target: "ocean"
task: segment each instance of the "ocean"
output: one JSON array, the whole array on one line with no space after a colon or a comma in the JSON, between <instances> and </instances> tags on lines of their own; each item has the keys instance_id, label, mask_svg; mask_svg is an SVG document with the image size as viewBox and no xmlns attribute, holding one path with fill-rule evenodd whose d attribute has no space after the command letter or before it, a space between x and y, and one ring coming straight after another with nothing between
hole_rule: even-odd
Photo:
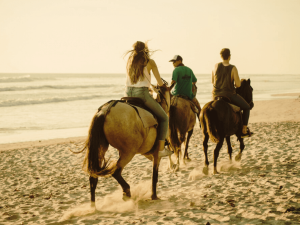
<instances>
[{"instance_id":1,"label":"ocean","mask_svg":"<svg viewBox=\"0 0 300 225\"><path fill-rule=\"evenodd\" d=\"M82 136L86 136L91 119L96 112L99 106L112 99L119 99L124 96L125 86L125 74L0 74L0 144L51 139L56 138L62 138ZM268 100L282 98L284 96L276 96L276 94L292 93L300 93L300 75L260 75L240 75L240 77L246 79L250 78L253 89L254 101L263 100ZM198 90L197 97L202 107L206 103L211 100L211 92L212 88L211 79L211 75L207 74L196 74L198 80L197 84ZM162 74L162 76L167 82L171 82L171 74ZM152 81L156 79L152 76ZM289 98L287 95L283 98Z\"/></svg>"}]
</instances>

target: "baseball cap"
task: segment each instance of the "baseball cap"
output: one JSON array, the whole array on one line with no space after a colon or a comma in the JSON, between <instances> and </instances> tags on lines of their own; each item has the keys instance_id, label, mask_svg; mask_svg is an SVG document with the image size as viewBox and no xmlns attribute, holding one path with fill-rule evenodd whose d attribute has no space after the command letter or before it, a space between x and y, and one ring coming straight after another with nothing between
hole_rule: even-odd
<instances>
[{"instance_id":1,"label":"baseball cap","mask_svg":"<svg viewBox=\"0 0 300 225\"><path fill-rule=\"evenodd\" d=\"M169 62L178 61L176 60L181 60L182 62L182 57L180 55L176 55L173 57L174 58L169 61Z\"/></svg>"}]
</instances>

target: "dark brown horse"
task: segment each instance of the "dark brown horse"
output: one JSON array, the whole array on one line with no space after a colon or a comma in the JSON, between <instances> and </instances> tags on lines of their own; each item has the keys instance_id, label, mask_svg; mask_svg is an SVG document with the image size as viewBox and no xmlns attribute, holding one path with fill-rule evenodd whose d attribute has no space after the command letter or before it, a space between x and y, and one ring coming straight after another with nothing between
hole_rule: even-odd
<instances>
[{"instance_id":1,"label":"dark brown horse","mask_svg":"<svg viewBox=\"0 0 300 225\"><path fill-rule=\"evenodd\" d=\"M240 113L235 112L231 106L227 102L221 99L209 102L205 105L201 111L200 116L200 121L202 129L203 135L203 147L205 158L205 166L203 170L204 174L208 174L208 166L209 164L207 154L208 146L208 142L209 138L218 145L216 147L214 150L214 174L217 174L217 161L219 154L221 148L225 138L227 143L229 158L231 161L232 157L232 149L230 141L230 136L235 134L240 142L240 150L238 154L235 158L236 161L240 161L242 153L245 147L243 140L241 137L242 127L243 126L241 117ZM254 106L253 101L252 94L253 90L250 84L250 79L246 80L242 79L240 87L236 89L238 94L243 97L252 108Z\"/></svg>"},{"instance_id":2,"label":"dark brown horse","mask_svg":"<svg viewBox=\"0 0 300 225\"><path fill-rule=\"evenodd\" d=\"M89 133L85 146L82 151L72 153L78 153L86 151L83 168L90 176L91 205L95 207L95 191L99 177L112 175L121 186L123 190L123 199L130 198L131 196L129 184L124 179L121 174L125 166L131 161L135 154L141 154L143 155L152 149L156 140L157 132L155 125L146 129L138 114L134 108L127 104L115 101L113 107L111 101L102 106L93 118L90 126ZM158 199L156 191L156 187L158 180L158 169L160 161L160 157L158 157L158 151L155 151L145 156L153 161L152 188L152 200ZM168 86L159 87L158 95L160 98L160 104L167 114L169 112L170 102L170 90ZM119 151L119 158L116 164L110 164L108 160L105 158L105 154L108 149L109 145L111 145Z\"/></svg>"}]
</instances>

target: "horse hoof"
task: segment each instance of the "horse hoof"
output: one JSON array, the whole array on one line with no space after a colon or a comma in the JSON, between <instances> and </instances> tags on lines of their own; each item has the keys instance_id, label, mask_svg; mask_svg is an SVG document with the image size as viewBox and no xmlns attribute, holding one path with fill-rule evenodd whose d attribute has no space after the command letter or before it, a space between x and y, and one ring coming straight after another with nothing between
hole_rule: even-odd
<instances>
[{"instance_id":1,"label":"horse hoof","mask_svg":"<svg viewBox=\"0 0 300 225\"><path fill-rule=\"evenodd\" d=\"M91 208L95 208L95 202L91 202Z\"/></svg>"},{"instance_id":2,"label":"horse hoof","mask_svg":"<svg viewBox=\"0 0 300 225\"><path fill-rule=\"evenodd\" d=\"M235 157L235 161L239 162L241 159L241 154L240 153Z\"/></svg>"},{"instance_id":3,"label":"horse hoof","mask_svg":"<svg viewBox=\"0 0 300 225\"><path fill-rule=\"evenodd\" d=\"M179 165L178 164L174 164L172 167L173 171L175 172L179 170Z\"/></svg>"},{"instance_id":4,"label":"horse hoof","mask_svg":"<svg viewBox=\"0 0 300 225\"><path fill-rule=\"evenodd\" d=\"M152 200L162 200L156 196L154 196L153 195Z\"/></svg>"},{"instance_id":5,"label":"horse hoof","mask_svg":"<svg viewBox=\"0 0 300 225\"><path fill-rule=\"evenodd\" d=\"M130 200L131 196L130 189L129 189L124 192L123 193L123 200L126 201Z\"/></svg>"},{"instance_id":6,"label":"horse hoof","mask_svg":"<svg viewBox=\"0 0 300 225\"><path fill-rule=\"evenodd\" d=\"M123 195L123 199L122 197L123 201L127 201L131 199L132 198L126 195Z\"/></svg>"},{"instance_id":7,"label":"horse hoof","mask_svg":"<svg viewBox=\"0 0 300 225\"><path fill-rule=\"evenodd\" d=\"M207 166L203 167L203 173L206 175L208 175L208 172L209 170Z\"/></svg>"},{"instance_id":8,"label":"horse hoof","mask_svg":"<svg viewBox=\"0 0 300 225\"><path fill-rule=\"evenodd\" d=\"M191 160L192 159L189 158L185 159L187 162L190 162Z\"/></svg>"}]
</instances>

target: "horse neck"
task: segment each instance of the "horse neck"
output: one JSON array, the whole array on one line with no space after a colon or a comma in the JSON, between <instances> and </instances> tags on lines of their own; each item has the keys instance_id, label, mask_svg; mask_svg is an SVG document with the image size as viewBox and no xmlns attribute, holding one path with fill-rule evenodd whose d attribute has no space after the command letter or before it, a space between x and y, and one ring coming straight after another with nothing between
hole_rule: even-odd
<instances>
[{"instance_id":1,"label":"horse neck","mask_svg":"<svg viewBox=\"0 0 300 225\"><path fill-rule=\"evenodd\" d=\"M160 94L163 95L163 98L161 97L160 96L161 100L160 104L164 111L168 114L170 109L170 105L171 103L170 99L169 95L170 97L170 93L169 91L167 95L167 91L165 94ZM165 102L166 100L167 102L167 103Z\"/></svg>"}]
</instances>

